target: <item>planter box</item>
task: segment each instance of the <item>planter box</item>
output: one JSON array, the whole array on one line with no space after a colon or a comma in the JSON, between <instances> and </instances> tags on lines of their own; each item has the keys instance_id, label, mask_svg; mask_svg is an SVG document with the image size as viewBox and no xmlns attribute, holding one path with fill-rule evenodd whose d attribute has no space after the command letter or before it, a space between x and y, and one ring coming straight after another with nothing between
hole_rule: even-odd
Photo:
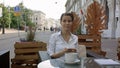
<instances>
[{"instance_id":1,"label":"planter box","mask_svg":"<svg viewBox=\"0 0 120 68\"><path fill-rule=\"evenodd\" d=\"M105 56L106 52L101 51L101 36L99 35L78 35L78 39L79 45L85 45L87 49L87 50L91 50L101 55Z\"/></svg>"},{"instance_id":2,"label":"planter box","mask_svg":"<svg viewBox=\"0 0 120 68\"><path fill-rule=\"evenodd\" d=\"M28 67L33 68L37 68L36 64L37 65L40 61L40 58L38 54L39 51L46 51L47 49L46 48L47 44L43 42L16 42L14 45L15 49L14 53L15 51L15 58L12 59L12 66L11 64L12 67L10 68L27 68ZM22 65L25 64L25 66ZM33 65L34 63L35 65L36 66Z\"/></svg>"},{"instance_id":3,"label":"planter box","mask_svg":"<svg viewBox=\"0 0 120 68\"><path fill-rule=\"evenodd\" d=\"M78 35L78 41L80 45L86 45L87 48L87 46L90 47L96 47L94 46L99 47L101 46L101 36L95 35Z\"/></svg>"}]
</instances>

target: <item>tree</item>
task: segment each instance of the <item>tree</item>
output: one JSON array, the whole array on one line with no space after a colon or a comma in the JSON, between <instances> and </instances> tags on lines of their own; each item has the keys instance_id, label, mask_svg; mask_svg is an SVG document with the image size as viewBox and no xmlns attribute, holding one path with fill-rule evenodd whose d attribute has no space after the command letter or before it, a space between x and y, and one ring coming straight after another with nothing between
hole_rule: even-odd
<instances>
[{"instance_id":1,"label":"tree","mask_svg":"<svg viewBox=\"0 0 120 68\"><path fill-rule=\"evenodd\" d=\"M2 26L2 34L6 33L5 32L5 29L6 27L18 29L19 28L23 28L24 26L28 26L31 21L30 18L29 18L32 12L32 10L26 8L26 6L25 8L21 2L19 5L21 9L20 14L21 12L20 16L16 16L14 15L15 11L14 13L14 7L6 7L2 4L0 4L0 7L2 7L3 11L2 17L0 19L0 23Z\"/></svg>"},{"instance_id":2,"label":"tree","mask_svg":"<svg viewBox=\"0 0 120 68\"><path fill-rule=\"evenodd\" d=\"M1 3L0 7L2 7L3 11L2 18L1 16L0 21L2 25L2 34L5 34L5 24L9 21L8 16L8 12L6 7L2 4Z\"/></svg>"},{"instance_id":3,"label":"tree","mask_svg":"<svg viewBox=\"0 0 120 68\"><path fill-rule=\"evenodd\" d=\"M14 7L11 7L10 12L11 10L10 14L11 12L11 28L18 28L18 23L20 28L20 29L25 28L23 27L28 26L28 24L31 20L29 18L32 11L33 10L28 9L25 7L24 7L22 3L19 4L21 11L20 12L20 16L15 16L14 13Z\"/></svg>"}]
</instances>

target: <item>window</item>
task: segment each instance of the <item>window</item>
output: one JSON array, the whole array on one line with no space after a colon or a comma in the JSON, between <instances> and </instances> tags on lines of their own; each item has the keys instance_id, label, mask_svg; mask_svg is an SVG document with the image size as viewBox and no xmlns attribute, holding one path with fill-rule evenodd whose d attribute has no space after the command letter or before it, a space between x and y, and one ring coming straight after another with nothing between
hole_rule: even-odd
<instances>
[{"instance_id":1,"label":"window","mask_svg":"<svg viewBox=\"0 0 120 68\"><path fill-rule=\"evenodd\" d=\"M37 16L36 19L37 21Z\"/></svg>"}]
</instances>

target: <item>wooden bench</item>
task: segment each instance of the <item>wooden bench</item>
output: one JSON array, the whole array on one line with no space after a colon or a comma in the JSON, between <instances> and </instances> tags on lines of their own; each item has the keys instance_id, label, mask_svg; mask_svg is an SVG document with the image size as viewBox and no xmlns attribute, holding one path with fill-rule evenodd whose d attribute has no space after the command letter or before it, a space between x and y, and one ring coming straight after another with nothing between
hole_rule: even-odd
<instances>
[{"instance_id":1,"label":"wooden bench","mask_svg":"<svg viewBox=\"0 0 120 68\"><path fill-rule=\"evenodd\" d=\"M45 51L46 49L47 44L43 42L16 42L14 46L15 48L14 53L15 51L15 58L14 58L10 61L12 61L12 66L11 64L12 67L10 68L37 68L37 64L41 61L38 54L38 51Z\"/></svg>"}]
</instances>

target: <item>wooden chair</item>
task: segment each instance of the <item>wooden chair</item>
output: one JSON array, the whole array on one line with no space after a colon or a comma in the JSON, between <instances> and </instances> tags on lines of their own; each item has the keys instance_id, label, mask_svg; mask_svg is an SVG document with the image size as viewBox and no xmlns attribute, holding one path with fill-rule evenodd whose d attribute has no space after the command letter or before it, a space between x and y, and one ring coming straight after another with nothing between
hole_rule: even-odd
<instances>
[{"instance_id":1,"label":"wooden chair","mask_svg":"<svg viewBox=\"0 0 120 68\"><path fill-rule=\"evenodd\" d=\"M38 51L45 51L46 49L47 44L43 42L16 42L14 46L15 48L14 53L15 51L15 58L14 58L10 61L12 61L12 66L11 64L12 67L10 68L37 68L37 64L41 61L39 61L40 59L38 53Z\"/></svg>"},{"instance_id":2,"label":"wooden chair","mask_svg":"<svg viewBox=\"0 0 120 68\"><path fill-rule=\"evenodd\" d=\"M86 50L86 46L84 45L79 45L78 48L78 56L81 57L86 57L87 55Z\"/></svg>"}]
</instances>

